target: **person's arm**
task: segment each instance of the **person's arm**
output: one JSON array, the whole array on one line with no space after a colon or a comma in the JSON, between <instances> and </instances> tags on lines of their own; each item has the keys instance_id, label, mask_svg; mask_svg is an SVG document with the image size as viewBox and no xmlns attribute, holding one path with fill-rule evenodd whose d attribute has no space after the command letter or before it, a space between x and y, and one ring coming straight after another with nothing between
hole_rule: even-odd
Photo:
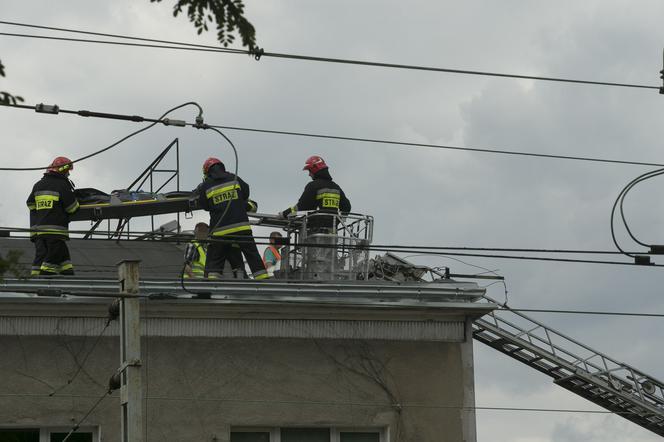
<instances>
[{"instance_id":1,"label":"person's arm","mask_svg":"<svg viewBox=\"0 0 664 442\"><path fill-rule=\"evenodd\" d=\"M248 184L243 180L239 177L237 177L238 183L240 187L240 191L238 196L243 200L247 201L250 197L250 188Z\"/></svg>"},{"instance_id":2,"label":"person's arm","mask_svg":"<svg viewBox=\"0 0 664 442\"><path fill-rule=\"evenodd\" d=\"M71 186L68 182L67 184L62 186L61 199L61 203L66 213L70 215L76 212L80 207L80 205L77 199Z\"/></svg>"},{"instance_id":3,"label":"person's arm","mask_svg":"<svg viewBox=\"0 0 664 442\"><path fill-rule=\"evenodd\" d=\"M35 210L36 210L36 205L34 196L34 192L31 192L26 201L26 204L28 208L30 211Z\"/></svg>"},{"instance_id":4,"label":"person's arm","mask_svg":"<svg viewBox=\"0 0 664 442\"><path fill-rule=\"evenodd\" d=\"M316 192L315 187L313 182L310 182L305 188L303 192L296 205L289 208L280 213L285 217L296 214L299 211L313 210L316 209Z\"/></svg>"},{"instance_id":5,"label":"person's arm","mask_svg":"<svg viewBox=\"0 0 664 442\"><path fill-rule=\"evenodd\" d=\"M249 213L256 213L258 209L258 204L254 201L250 199L248 199L246 203L246 211Z\"/></svg>"},{"instance_id":6,"label":"person's arm","mask_svg":"<svg viewBox=\"0 0 664 442\"><path fill-rule=\"evenodd\" d=\"M349 213L351 210L351 204L349 200L346 196L342 189L341 191L340 189L341 198L340 203L340 211L343 213Z\"/></svg>"},{"instance_id":7,"label":"person's arm","mask_svg":"<svg viewBox=\"0 0 664 442\"><path fill-rule=\"evenodd\" d=\"M203 209L204 210L209 210L208 197L207 199L204 183L200 183L194 191L195 194L197 194L199 208Z\"/></svg>"}]
</instances>

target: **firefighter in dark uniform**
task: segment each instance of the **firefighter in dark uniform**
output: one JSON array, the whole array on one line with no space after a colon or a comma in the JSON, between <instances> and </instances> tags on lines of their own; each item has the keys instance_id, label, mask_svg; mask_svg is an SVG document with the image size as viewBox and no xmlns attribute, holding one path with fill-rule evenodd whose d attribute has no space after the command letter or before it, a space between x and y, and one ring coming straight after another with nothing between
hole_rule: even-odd
<instances>
[{"instance_id":1,"label":"firefighter in dark uniform","mask_svg":"<svg viewBox=\"0 0 664 442\"><path fill-rule=\"evenodd\" d=\"M296 205L279 213L279 217L286 218L294 215L299 211L306 211L317 210L318 212L308 217L306 230L301 237L305 247L303 251L303 270L306 279L325 280L333 279L337 258L336 250L337 244L336 230L339 213L348 213L351 209L351 204L341 187L333 181L326 163L320 156L311 156L306 160L303 170L308 171L312 181L307 184Z\"/></svg>"},{"instance_id":2,"label":"firefighter in dark uniform","mask_svg":"<svg viewBox=\"0 0 664 442\"><path fill-rule=\"evenodd\" d=\"M31 233L31 239L35 244L35 255L31 275L74 275L74 270L66 242L69 238L69 215L79 210L79 203L75 196L72 183L68 179L69 174L73 167L72 161L65 157L57 157L53 161L40 181L35 184L26 202L30 211Z\"/></svg>"},{"instance_id":3,"label":"firefighter in dark uniform","mask_svg":"<svg viewBox=\"0 0 664 442\"><path fill-rule=\"evenodd\" d=\"M267 279L269 277L255 243L246 210L253 204L249 201L250 192L248 184L234 174L227 172L224 165L219 159L211 157L204 162L203 168L204 180L197 189L200 207L210 212L210 243L208 247L205 270L205 275L211 278L222 277L225 260L228 259L235 274L244 274L244 264L237 249L244 255L255 280Z\"/></svg>"},{"instance_id":4,"label":"firefighter in dark uniform","mask_svg":"<svg viewBox=\"0 0 664 442\"><path fill-rule=\"evenodd\" d=\"M339 185L335 183L330 175L328 166L320 156L311 156L306 160L303 170L308 171L312 181L307 184L297 204L279 214L284 218L294 215L299 211L319 210L321 214L329 213L330 214L348 213L351 209L351 204ZM329 232L335 225L334 217L330 216L321 215L312 218L308 226L308 230L315 232Z\"/></svg>"}]
</instances>

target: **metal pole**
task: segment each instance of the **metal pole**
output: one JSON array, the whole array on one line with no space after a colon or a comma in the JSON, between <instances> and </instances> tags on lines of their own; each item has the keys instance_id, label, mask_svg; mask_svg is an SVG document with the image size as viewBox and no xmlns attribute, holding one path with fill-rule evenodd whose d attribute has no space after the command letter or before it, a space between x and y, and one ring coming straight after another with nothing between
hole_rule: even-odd
<instances>
[{"instance_id":1,"label":"metal pole","mask_svg":"<svg viewBox=\"0 0 664 442\"><path fill-rule=\"evenodd\" d=\"M143 442L142 388L140 350L140 324L139 299L122 297L120 302L121 366L121 384L120 393L122 426L121 427L122 442ZM124 294L138 294L139 288L139 260L125 260L118 263L118 271L120 286L120 292Z\"/></svg>"}]
</instances>

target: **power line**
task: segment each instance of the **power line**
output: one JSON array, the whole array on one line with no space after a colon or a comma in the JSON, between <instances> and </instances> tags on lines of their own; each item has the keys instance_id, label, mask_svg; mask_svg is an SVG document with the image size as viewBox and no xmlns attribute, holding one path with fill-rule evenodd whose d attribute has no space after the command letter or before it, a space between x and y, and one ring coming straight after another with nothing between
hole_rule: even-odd
<instances>
[{"instance_id":1,"label":"power line","mask_svg":"<svg viewBox=\"0 0 664 442\"><path fill-rule=\"evenodd\" d=\"M74 360L78 366L78 368L73 376L69 379L63 384L59 387L53 390L48 396L52 396L56 394L60 391L65 388L73 382L82 370L88 358L92 353L97 346L100 340L109 326L112 321L109 319L98 335L94 341L92 346L85 355L83 359L80 363L74 357Z\"/></svg>"},{"instance_id":2,"label":"power line","mask_svg":"<svg viewBox=\"0 0 664 442\"><path fill-rule=\"evenodd\" d=\"M559 314L572 314L585 315L608 316L642 317L651 318L664 318L664 314L654 313L624 312L574 310L546 309L510 308L499 308L498 311L528 312ZM65 290L62 292L68 296L81 297L116 298L145 298L150 299L150 295L126 295L121 293L109 292L101 292L69 291ZM272 300L266 299L265 302L280 304L288 304L327 305L331 302L303 300L305 301L289 300ZM0 293L4 292L17 293L27 293L31 294L41 291L36 289L10 288L0 288ZM224 300L233 301L246 301L246 297L235 297L224 295ZM48 395L52 396L73 381L73 379ZM353 303L353 305L364 306L378 306L374 303ZM338 302L332 302L333 305Z\"/></svg>"},{"instance_id":3,"label":"power line","mask_svg":"<svg viewBox=\"0 0 664 442\"><path fill-rule=\"evenodd\" d=\"M566 258L557 258L536 256L510 255L482 253L473 253L431 249L427 248L413 248L413 246L392 246L370 245L368 246L348 245L343 246L348 249L367 249L373 251L406 253L433 256L461 256L482 258L524 260L570 263L593 264L636 266L644 267L643 264L632 262ZM337 247L332 245L301 243L297 247L318 247L316 248ZM233 242L232 240L209 238L200 242L215 243ZM173 239L165 238L158 240L166 243L181 242L181 239ZM646 267L664 267L664 264L649 263ZM268 242L255 241L257 245L267 245ZM72 238L70 239L87 241L86 239L80 238ZM106 241L118 241L115 239L102 239Z\"/></svg>"},{"instance_id":4,"label":"power line","mask_svg":"<svg viewBox=\"0 0 664 442\"><path fill-rule=\"evenodd\" d=\"M538 158L570 160L603 163L631 165L653 167L664 167L664 163L658 163L577 156L538 153L499 149L479 148L437 144L421 143L371 138L355 137L304 132L265 129L245 127L218 125L211 124L206 126L210 128L281 135L366 143L391 145L418 148L425 148L497 154ZM86 117L114 118L123 117L123 115L84 111L58 109L60 113L74 114ZM138 122L166 123L157 119L151 119L133 115L128 115L120 119ZM26 109L38 111L38 106L0 104L9 108ZM3 166L0 170L11 171L40 170L41 168L35 167L11 168ZM201 128L200 123L186 123L187 126ZM108 148L113 147L125 139L123 139ZM77 161L90 158L87 156Z\"/></svg>"},{"instance_id":5,"label":"power line","mask_svg":"<svg viewBox=\"0 0 664 442\"><path fill-rule=\"evenodd\" d=\"M138 116L133 116L91 112L89 111L76 111L60 109L58 106L54 106L47 113L68 113L75 114L86 117L96 117L129 120L137 122L150 122L150 124L123 137L117 141L109 145L91 153L75 159L71 163L75 163L80 162L101 154L114 148L123 142L137 135L150 129L159 123L168 125L170 120L164 118L172 112L186 106L192 105L197 107L199 112L198 118L201 118L202 113L202 109L196 102L187 102L170 109L164 113L157 119L148 119ZM0 167L0 171L28 171L43 170L50 166L41 166L37 167ZM44 112L44 105L33 106L19 105L8 105L2 104L3 106L14 107L24 109L33 109L39 112Z\"/></svg>"},{"instance_id":6,"label":"power line","mask_svg":"<svg viewBox=\"0 0 664 442\"><path fill-rule=\"evenodd\" d=\"M259 59L263 57L267 57L296 60L386 68L456 74L521 79L593 85L634 88L661 90L659 86L629 83L599 81L543 76L538 76L463 69L435 67L395 63L377 62L362 60L336 58L273 52L267 52L261 49L254 51L224 48L215 46L130 36L86 31L81 30L37 25L16 22L0 21L0 24L40 29L116 38L155 43L161 43L162 45L135 44L97 40L32 35L28 34L0 33L2 35L29 38L37 38L77 42L111 44L181 50L187 50L251 55Z\"/></svg>"},{"instance_id":7,"label":"power line","mask_svg":"<svg viewBox=\"0 0 664 442\"><path fill-rule=\"evenodd\" d=\"M541 158L572 160L605 163L622 164L644 166L664 167L664 164L647 162L607 159L589 157L549 154L544 154L511 150L465 147L459 146L424 143L407 142L373 138L342 136L306 132L260 129L245 127L212 125L212 127L229 130L243 131L272 134L314 138L378 144L396 145L413 147L451 150L486 153L534 157Z\"/></svg>"},{"instance_id":8,"label":"power line","mask_svg":"<svg viewBox=\"0 0 664 442\"><path fill-rule=\"evenodd\" d=\"M72 434L76 432L80 427L80 426L105 398L113 392L109 389L101 396L98 399L85 415L73 426L69 432L65 437L62 442L68 441Z\"/></svg>"},{"instance_id":9,"label":"power line","mask_svg":"<svg viewBox=\"0 0 664 442\"><path fill-rule=\"evenodd\" d=\"M622 255L620 251L607 250L577 249L524 248L486 247L450 246L408 245L384 244L374 244L361 247L377 247L395 249L412 249L454 251L460 250L465 251L519 252L526 253L578 254L603 255ZM0 231L15 233L27 233L31 232L31 228L4 226L0 226ZM187 242L191 238L175 237L167 237L156 239L143 239L143 241L172 242L178 241ZM136 231L129 233L123 233L123 237L128 235L132 238L136 238L143 237L147 234L155 234L155 231ZM79 230L69 229L69 234L85 234L89 232L88 230ZM96 241L119 241L116 238L97 238ZM254 239L269 239L269 236L253 235ZM269 245L268 241L256 241L256 245ZM72 237L71 240L75 240L90 241L90 239ZM106 236L106 232L94 232L93 235ZM12 237L15 238L28 238L28 236L23 237ZM257 225L253 227L261 227L263 226ZM124 239L120 239L120 241L127 241ZM317 247L321 245L316 244Z\"/></svg>"},{"instance_id":10,"label":"power line","mask_svg":"<svg viewBox=\"0 0 664 442\"><path fill-rule=\"evenodd\" d=\"M538 309L511 308L511 307L507 309L499 309L499 310L519 312L534 312L541 313L564 314L596 315L603 316L618 316L663 318L664 314L648 313L626 312L593 311L573 310Z\"/></svg>"},{"instance_id":11,"label":"power line","mask_svg":"<svg viewBox=\"0 0 664 442\"><path fill-rule=\"evenodd\" d=\"M146 396L145 399L151 401L191 401L212 402L270 404L299 405L304 406L376 407L392 408L396 404L377 402L359 402L341 401L337 402L327 401L295 400L267 400L255 399L219 398L166 396ZM616 411L555 408L538 408L486 406L464 406L433 404L409 403L398 403L402 408L425 409L445 409L468 410L509 411L534 412L565 413L600 414L629 415L634 413L628 411L622 412ZM32 397L43 398L48 396L42 394L20 393L0 393L0 397ZM97 396L89 395L72 395L60 395L59 398L93 398Z\"/></svg>"}]
</instances>

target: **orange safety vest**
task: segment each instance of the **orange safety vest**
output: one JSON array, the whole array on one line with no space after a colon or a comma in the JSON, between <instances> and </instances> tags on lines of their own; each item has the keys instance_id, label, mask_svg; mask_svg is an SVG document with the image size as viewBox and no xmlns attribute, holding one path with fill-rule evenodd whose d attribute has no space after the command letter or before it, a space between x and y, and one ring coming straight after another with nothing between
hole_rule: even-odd
<instances>
[{"instance_id":1,"label":"orange safety vest","mask_svg":"<svg viewBox=\"0 0 664 442\"><path fill-rule=\"evenodd\" d=\"M274 246L270 245L268 247L276 258L278 262L280 259L281 261L281 256L277 249ZM267 268L268 265L265 259L265 256L263 256L263 263L266 268Z\"/></svg>"}]
</instances>

